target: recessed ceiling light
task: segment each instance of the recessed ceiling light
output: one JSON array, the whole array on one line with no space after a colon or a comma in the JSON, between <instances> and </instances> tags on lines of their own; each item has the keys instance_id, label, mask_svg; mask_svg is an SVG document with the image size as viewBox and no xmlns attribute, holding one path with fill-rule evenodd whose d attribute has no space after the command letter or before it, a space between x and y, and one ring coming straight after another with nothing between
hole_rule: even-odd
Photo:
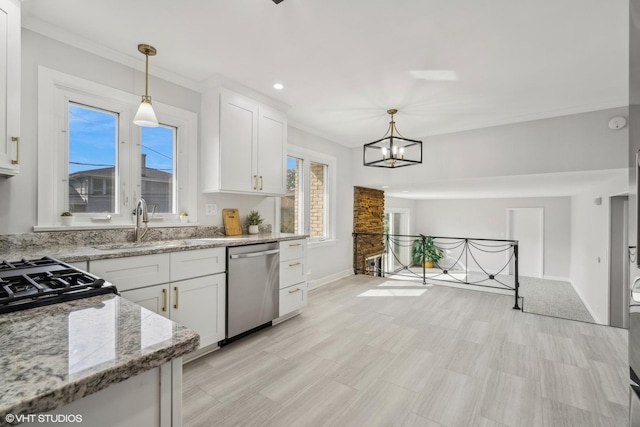
<instances>
[{"instance_id":1,"label":"recessed ceiling light","mask_svg":"<svg viewBox=\"0 0 640 427\"><path fill-rule=\"evenodd\" d=\"M276 83L273 85L274 89L278 90L282 90L284 87L282 83Z\"/></svg>"},{"instance_id":2,"label":"recessed ceiling light","mask_svg":"<svg viewBox=\"0 0 640 427\"><path fill-rule=\"evenodd\" d=\"M416 79L421 79L435 81L454 81L459 80L456 72L452 70L414 70L408 72Z\"/></svg>"},{"instance_id":3,"label":"recessed ceiling light","mask_svg":"<svg viewBox=\"0 0 640 427\"><path fill-rule=\"evenodd\" d=\"M402 193L409 193L409 191L407 190L403 190Z\"/></svg>"},{"instance_id":4,"label":"recessed ceiling light","mask_svg":"<svg viewBox=\"0 0 640 427\"><path fill-rule=\"evenodd\" d=\"M380 187L383 189L386 189L390 187L388 185L384 185Z\"/></svg>"}]
</instances>

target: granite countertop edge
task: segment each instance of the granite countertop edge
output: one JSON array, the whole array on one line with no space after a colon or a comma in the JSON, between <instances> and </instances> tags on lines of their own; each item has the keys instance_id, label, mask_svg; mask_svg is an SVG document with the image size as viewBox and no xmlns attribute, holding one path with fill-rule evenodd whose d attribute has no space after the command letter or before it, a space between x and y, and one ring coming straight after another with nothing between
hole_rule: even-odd
<instances>
[{"instance_id":1,"label":"granite countertop edge","mask_svg":"<svg viewBox=\"0 0 640 427\"><path fill-rule=\"evenodd\" d=\"M118 383L160 366L197 349L199 344L199 336L193 332L189 338L169 348L164 348L135 358L122 365L108 369L104 372L98 372L40 395L34 396L18 404L8 408L2 408L2 414L31 414L44 413L63 406L102 390L113 384Z\"/></svg>"},{"instance_id":2,"label":"granite countertop edge","mask_svg":"<svg viewBox=\"0 0 640 427\"><path fill-rule=\"evenodd\" d=\"M104 259L108 259L157 254L187 251L221 247L227 247L295 240L310 237L306 235L286 234L269 234L264 235L249 236L245 235L235 237L235 236L157 241L157 246L151 241L142 242L143 246L136 247L134 242L122 243L123 247L114 247L114 244L98 244L90 246L74 246L40 247L34 249L12 250L0 253L0 260L36 259L48 256L58 259L64 262L79 262ZM132 245L127 247L128 243Z\"/></svg>"},{"instance_id":3,"label":"granite countertop edge","mask_svg":"<svg viewBox=\"0 0 640 427\"><path fill-rule=\"evenodd\" d=\"M20 400L15 400L6 404L0 404L0 426L13 425L6 423L4 415L9 414L15 415L44 413L65 405L97 392L113 384L121 382L142 373L160 366L182 356L190 353L198 348L200 340L198 333L176 324L175 337L171 343L167 343L143 354L131 354L114 366L109 366L78 378L69 380L54 386L22 396ZM33 311L34 314L41 315L42 310L56 310L55 304L30 310L14 313L19 316L27 316L29 311ZM98 296L92 298L96 299L109 298L122 298L117 296ZM70 304L77 304L81 300L76 300Z\"/></svg>"}]
</instances>

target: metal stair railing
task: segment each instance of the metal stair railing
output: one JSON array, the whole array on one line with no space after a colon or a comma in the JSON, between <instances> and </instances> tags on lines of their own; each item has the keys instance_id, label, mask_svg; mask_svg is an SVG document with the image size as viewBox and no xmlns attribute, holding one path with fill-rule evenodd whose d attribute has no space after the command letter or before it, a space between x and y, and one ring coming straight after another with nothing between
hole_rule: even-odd
<instances>
[{"instance_id":1,"label":"metal stair railing","mask_svg":"<svg viewBox=\"0 0 640 427\"><path fill-rule=\"evenodd\" d=\"M424 285L430 280L486 287L513 291L515 299L514 309L519 309L519 256L517 240L501 240L497 239L442 237L419 235L409 235L369 233L357 233L353 232L353 262L354 274L364 274L408 280L421 280ZM432 251L442 256L434 262L432 267L427 267L427 252L425 248L428 244L432 244ZM507 271L511 264L513 274Z\"/></svg>"}]
</instances>

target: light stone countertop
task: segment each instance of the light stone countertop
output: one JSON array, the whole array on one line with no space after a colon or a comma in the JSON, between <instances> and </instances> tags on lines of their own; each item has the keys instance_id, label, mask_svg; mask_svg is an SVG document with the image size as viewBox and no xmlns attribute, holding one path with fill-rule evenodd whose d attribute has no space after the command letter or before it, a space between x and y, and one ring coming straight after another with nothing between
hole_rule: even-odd
<instances>
[{"instance_id":1,"label":"light stone countertop","mask_svg":"<svg viewBox=\"0 0 640 427\"><path fill-rule=\"evenodd\" d=\"M33 414L49 411L96 392L108 386L164 364L196 349L200 343L198 334L168 319L115 295L103 295L0 315L0 414ZM0 416L0 425L6 425L4 416Z\"/></svg>"},{"instance_id":2,"label":"light stone countertop","mask_svg":"<svg viewBox=\"0 0 640 427\"><path fill-rule=\"evenodd\" d=\"M16 261L22 259L37 259L46 256L52 257L65 262L78 262L92 260L115 258L202 249L208 248L246 245L299 239L308 237L308 235L300 235L284 233L269 233L271 234L248 235L221 237L152 241L98 244L83 246L75 246L55 245L54 241L49 245L0 252L0 260L9 261Z\"/></svg>"}]
</instances>

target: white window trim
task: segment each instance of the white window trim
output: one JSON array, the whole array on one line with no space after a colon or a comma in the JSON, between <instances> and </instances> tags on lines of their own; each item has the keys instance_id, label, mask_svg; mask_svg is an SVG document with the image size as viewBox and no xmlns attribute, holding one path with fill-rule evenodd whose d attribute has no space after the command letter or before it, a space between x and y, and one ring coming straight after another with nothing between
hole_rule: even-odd
<instances>
[{"instance_id":1,"label":"white window trim","mask_svg":"<svg viewBox=\"0 0 640 427\"><path fill-rule=\"evenodd\" d=\"M309 170L311 162L321 163L328 166L327 182L325 186L325 200L328 206L325 206L325 215L327 235L323 238L309 238L309 245L320 246L335 241L336 220L336 203L335 201L337 192L336 171L336 167L337 161L335 157L299 146L287 144L287 156L299 158L303 160L303 190L304 194L303 199L303 234L310 234L310 229L309 218L310 198L308 197L309 191ZM278 231L280 231L280 198L277 198L276 217L276 224L278 224Z\"/></svg>"},{"instance_id":2,"label":"white window trim","mask_svg":"<svg viewBox=\"0 0 640 427\"><path fill-rule=\"evenodd\" d=\"M62 228L59 218L63 196L61 177L67 166L60 166L67 158L65 150L60 151L61 138L67 139L62 133L67 128L66 113L63 103L65 94L72 94L97 101L99 105L108 105L115 106L115 110L121 113L120 122L127 121L129 132L119 134L120 142L124 141L130 144L140 144L139 129L129 121L134 116L140 101L139 95L133 94L41 66L38 66L38 206L37 223L33 231L41 231ZM197 114L160 102L154 101L154 109L161 123L177 127L178 154L178 213L172 214L157 215L164 226L174 226L180 223L178 214L182 211L187 211L191 222L197 224ZM120 214L107 223L103 221L91 221L91 215L78 215L79 222L73 228L65 227L63 229L96 228L116 228L133 225L133 218L130 212L136 207L134 197L139 197L140 188L132 188L132 182L123 182L119 187ZM129 161L130 171L123 174L128 181L137 182L140 174L140 162ZM93 217L101 217L99 213Z\"/></svg>"}]
</instances>

